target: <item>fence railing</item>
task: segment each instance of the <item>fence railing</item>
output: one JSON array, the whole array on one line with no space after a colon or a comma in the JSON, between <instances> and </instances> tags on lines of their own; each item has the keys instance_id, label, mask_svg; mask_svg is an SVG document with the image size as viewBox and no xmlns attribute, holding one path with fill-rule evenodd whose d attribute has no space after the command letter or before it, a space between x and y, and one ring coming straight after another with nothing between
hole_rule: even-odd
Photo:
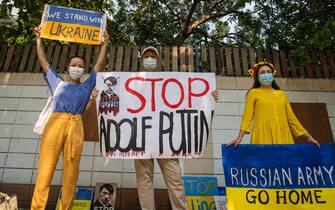
<instances>
[{"instance_id":1,"label":"fence railing","mask_svg":"<svg viewBox=\"0 0 335 210\"><path fill-rule=\"evenodd\" d=\"M318 78L335 78L335 51L329 50L317 52L313 51L306 51L305 54L310 62L306 63L301 62L297 59L289 52L282 50L270 50L246 48L208 47L158 47L160 54L160 63L159 68L163 71L179 71L202 72L214 72L219 75L226 76L248 76L248 71L254 63L265 59L273 62L278 70L277 76L281 77ZM26 45L27 46L1 45L0 52L0 72L30 72L35 73L42 72L36 53L36 46ZM58 45L56 46L47 46L45 50L48 60L52 66L62 72L66 71L66 68L69 57L76 55L84 56L87 64L86 70L92 67L96 61L99 50L99 46L86 45ZM110 46L105 61L106 67L105 71L142 71L140 53L145 47L133 46Z\"/></svg>"}]
</instances>

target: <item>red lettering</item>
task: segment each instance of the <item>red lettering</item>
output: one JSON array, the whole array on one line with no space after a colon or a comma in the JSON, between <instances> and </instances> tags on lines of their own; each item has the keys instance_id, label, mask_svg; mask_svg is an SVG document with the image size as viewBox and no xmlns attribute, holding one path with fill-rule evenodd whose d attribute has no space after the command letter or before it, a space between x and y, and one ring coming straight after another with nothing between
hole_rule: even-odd
<instances>
[{"instance_id":1,"label":"red lettering","mask_svg":"<svg viewBox=\"0 0 335 210\"><path fill-rule=\"evenodd\" d=\"M134 109L132 108L127 108L127 111L131 113L138 113L142 111L145 107L147 102L145 96L130 87L132 81L138 81L143 82L147 81L151 83L151 111L156 111L156 96L155 91L156 83L160 81L164 81L162 87L161 97L165 105L170 108L175 109L181 106L185 98L185 91L182 84L179 80L174 78L170 78L165 80L162 78L151 78L137 77L133 77L126 80L125 87L126 91L135 96L140 100L140 106ZM192 103L193 98L205 96L209 91L209 82L202 78L188 78L188 107L192 109ZM180 90L180 97L176 103L170 103L167 99L166 90L167 92L167 86L171 83L175 83ZM194 92L192 86L194 82L199 82L199 81L205 85L205 88L200 93Z\"/></svg>"},{"instance_id":2,"label":"red lettering","mask_svg":"<svg viewBox=\"0 0 335 210\"><path fill-rule=\"evenodd\" d=\"M146 100L145 97L138 92L134 90L129 87L130 83L135 80L141 81L145 81L146 80L142 77L133 77L128 79L125 84L125 89L130 93L138 97L141 102L140 108L134 109L127 108L127 111L131 113L137 113L143 110L146 104Z\"/></svg>"},{"instance_id":3,"label":"red lettering","mask_svg":"<svg viewBox=\"0 0 335 210\"><path fill-rule=\"evenodd\" d=\"M192 108L192 97L199 97L203 96L207 94L209 90L209 85L208 81L202 78L189 78L188 81L188 93L189 91L188 98L188 104L189 108ZM200 93L196 93L192 92L192 82L194 82L195 81L202 81L205 85L206 86L204 91Z\"/></svg>"},{"instance_id":4,"label":"red lettering","mask_svg":"<svg viewBox=\"0 0 335 210\"><path fill-rule=\"evenodd\" d=\"M163 78L158 78L156 79L145 79L145 81L151 81L151 93L152 91L151 96L151 109L152 111L156 111L155 102L155 82L158 81L163 81Z\"/></svg>"},{"instance_id":5,"label":"red lettering","mask_svg":"<svg viewBox=\"0 0 335 210\"><path fill-rule=\"evenodd\" d=\"M177 79L171 78L172 79L168 79L163 83L162 92L162 98L164 102L168 107L173 108L177 108L181 105L183 101L185 96L184 95L184 90L182 85ZM166 96L166 89L167 85L169 82L173 82L177 84L179 86L181 93L180 98L177 104L171 104L167 101Z\"/></svg>"}]
</instances>

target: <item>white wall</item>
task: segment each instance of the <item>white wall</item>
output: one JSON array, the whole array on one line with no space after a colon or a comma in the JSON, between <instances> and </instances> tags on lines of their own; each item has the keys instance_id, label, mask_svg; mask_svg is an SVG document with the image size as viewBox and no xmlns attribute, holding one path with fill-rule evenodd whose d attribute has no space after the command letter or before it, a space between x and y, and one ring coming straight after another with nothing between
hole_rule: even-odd
<instances>
[{"instance_id":1,"label":"white wall","mask_svg":"<svg viewBox=\"0 0 335 210\"><path fill-rule=\"evenodd\" d=\"M35 184L36 173L39 151L39 137L33 133L32 128L40 112L44 106L49 92L47 86L26 86L25 85L0 85L0 182L5 183ZM221 159L221 144L225 144L238 134L240 121L244 106L245 94L246 90L219 90L219 102L216 107L215 117L213 123L212 138L208 145L205 156L200 159L194 160L187 160L181 161L183 170L186 175L214 175L218 177L219 184L223 186L223 173ZM99 157L98 143L89 142L85 142L84 149L81 160L78 184L84 186L93 185L97 182L116 182L120 186L126 188L132 188L136 186L134 166L132 160L111 160ZM333 134L335 137L335 92L318 92L286 91L291 102L297 102L326 103ZM155 170L155 188L166 188L158 166L156 163ZM61 176L62 156L59 161L52 183L56 185L61 184ZM249 141L249 136L243 140L245 144Z\"/></svg>"}]
</instances>

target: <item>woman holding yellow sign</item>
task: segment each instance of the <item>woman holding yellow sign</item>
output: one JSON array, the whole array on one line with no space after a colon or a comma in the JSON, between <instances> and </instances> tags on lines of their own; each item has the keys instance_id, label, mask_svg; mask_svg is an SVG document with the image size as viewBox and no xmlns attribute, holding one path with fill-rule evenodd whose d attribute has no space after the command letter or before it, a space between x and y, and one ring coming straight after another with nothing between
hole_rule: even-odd
<instances>
[{"instance_id":1,"label":"woman holding yellow sign","mask_svg":"<svg viewBox=\"0 0 335 210\"><path fill-rule=\"evenodd\" d=\"M40 36L41 32L41 27L36 27L35 30L37 49L37 53L39 61L44 72L44 77L53 95L54 100L52 109L52 113L46 125L41 139L40 150L36 183L31 208L32 210L45 209L48 197L51 180L53 176L60 153L63 151L62 195L59 210L70 209L72 205L79 171L79 166L84 137L81 115L85 108L89 100L92 90L95 86L96 80L96 73L100 71L105 67L103 65L106 54L107 43L109 36L105 30L104 35L104 41L102 44L97 61L87 80L80 82L82 76L86 65L85 60L79 56L69 57L68 70L70 78L67 82L57 73L47 60L42 41Z\"/></svg>"},{"instance_id":2,"label":"woman holding yellow sign","mask_svg":"<svg viewBox=\"0 0 335 210\"><path fill-rule=\"evenodd\" d=\"M243 117L241 124L240 132L237 138L228 143L227 148L231 145L237 146L242 140L245 134L250 133L252 120L253 122L252 133L250 142L253 144L293 144L294 142L291 132L295 136L305 136L308 142L315 144L319 147L319 143L307 132L297 119L290 105L286 95L279 87L274 78L276 70L273 64L268 62L260 62L255 64L249 72L254 77L254 83L252 88L247 93Z\"/></svg>"}]
</instances>

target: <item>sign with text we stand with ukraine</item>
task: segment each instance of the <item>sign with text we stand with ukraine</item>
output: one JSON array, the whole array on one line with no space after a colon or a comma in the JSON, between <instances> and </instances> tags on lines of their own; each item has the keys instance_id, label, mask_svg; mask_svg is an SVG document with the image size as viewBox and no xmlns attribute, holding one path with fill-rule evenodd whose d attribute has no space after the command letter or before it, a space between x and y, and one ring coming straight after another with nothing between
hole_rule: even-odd
<instances>
[{"instance_id":1,"label":"sign with text we stand with ukraine","mask_svg":"<svg viewBox=\"0 0 335 210\"><path fill-rule=\"evenodd\" d=\"M215 75L212 73L191 73L169 72L108 72L104 73L98 73L96 88L100 91L97 100L98 119L100 142L100 150L102 155L111 158L137 159L159 158L194 158L199 157L204 153L206 146L211 126L214 110L215 101L212 95L212 91L216 89Z\"/></svg>"},{"instance_id":2,"label":"sign with text we stand with ukraine","mask_svg":"<svg viewBox=\"0 0 335 210\"><path fill-rule=\"evenodd\" d=\"M41 37L44 38L63 41L75 42L87 44L101 44L103 40L103 34L105 30L106 26L106 15L102 13L72 8L68 8L59 6L49 5L45 5L44 11L42 16L41 25Z\"/></svg>"},{"instance_id":3,"label":"sign with text we stand with ukraine","mask_svg":"<svg viewBox=\"0 0 335 210\"><path fill-rule=\"evenodd\" d=\"M222 156L226 185L228 208L230 210L239 210L243 209L254 210L280 210L284 209L311 210L335 210L335 144L322 144L319 150L315 145L301 144L291 145L239 145L237 148L222 146Z\"/></svg>"}]
</instances>

